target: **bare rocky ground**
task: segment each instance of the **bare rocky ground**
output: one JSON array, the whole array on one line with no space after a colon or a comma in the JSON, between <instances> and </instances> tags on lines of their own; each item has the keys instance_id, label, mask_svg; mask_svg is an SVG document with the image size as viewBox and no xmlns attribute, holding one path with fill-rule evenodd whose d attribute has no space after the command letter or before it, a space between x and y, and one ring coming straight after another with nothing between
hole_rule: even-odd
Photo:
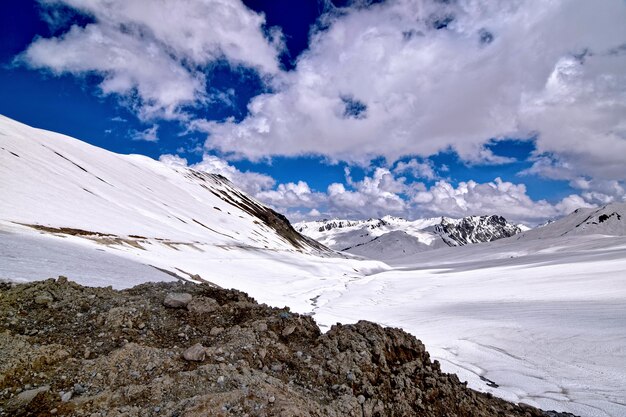
<instances>
[{"instance_id":1,"label":"bare rocky ground","mask_svg":"<svg viewBox=\"0 0 626 417\"><path fill-rule=\"evenodd\" d=\"M186 416L330 416L535 417L548 415L532 407L514 404L469 389L454 375L441 373L438 362L431 362L423 344L405 332L363 321L353 325L336 326L323 335L312 318L257 303L244 293L202 285L175 283L144 284L125 291L84 287L61 277L30 284L0 283L0 416Z\"/></svg>"}]
</instances>

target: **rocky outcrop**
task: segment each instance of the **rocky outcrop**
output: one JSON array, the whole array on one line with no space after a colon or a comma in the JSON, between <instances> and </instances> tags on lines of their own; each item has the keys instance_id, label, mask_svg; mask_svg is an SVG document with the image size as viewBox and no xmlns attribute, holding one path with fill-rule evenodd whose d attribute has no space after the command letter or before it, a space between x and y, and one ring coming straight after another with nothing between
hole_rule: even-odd
<instances>
[{"instance_id":1,"label":"rocky outcrop","mask_svg":"<svg viewBox=\"0 0 626 417\"><path fill-rule=\"evenodd\" d=\"M522 231L519 226L508 223L504 217L495 215L489 216L472 216L459 219L452 219L442 218L441 223L434 227L435 233L439 234L449 246L462 246L468 244L484 242L488 242L516 235Z\"/></svg>"},{"instance_id":2,"label":"rocky outcrop","mask_svg":"<svg viewBox=\"0 0 626 417\"><path fill-rule=\"evenodd\" d=\"M0 284L0 416L70 415L75 416L376 416L525 416L543 416L542 412L531 407L513 404L469 389L453 375L443 373L436 361L432 362L422 343L402 330L382 327L370 322L335 326L323 335L312 318L257 303L244 293L219 289L211 286L176 283L146 284L120 292L107 288L86 288L62 278L23 285ZM172 306L170 301L174 298L185 301Z\"/></svg>"}]
</instances>

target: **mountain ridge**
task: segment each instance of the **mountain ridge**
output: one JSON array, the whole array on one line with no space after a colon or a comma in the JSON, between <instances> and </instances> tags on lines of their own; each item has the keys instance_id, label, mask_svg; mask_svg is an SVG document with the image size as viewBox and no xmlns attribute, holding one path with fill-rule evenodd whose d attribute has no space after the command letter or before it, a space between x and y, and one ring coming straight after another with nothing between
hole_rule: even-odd
<instances>
[{"instance_id":1,"label":"mountain ridge","mask_svg":"<svg viewBox=\"0 0 626 417\"><path fill-rule=\"evenodd\" d=\"M443 216L434 218L427 218L410 221L399 217L388 216L363 220L336 219L295 223L294 228L299 232L319 241L330 248L377 259L387 259L380 256L380 247L383 237L387 234L400 231L405 234L395 233L387 238L394 243L398 250L403 253L411 252L415 253L447 246L460 246L477 243L488 242L512 236L523 231L521 226L508 223L504 217L496 215L487 216L470 216L458 219ZM367 250L368 244L377 247ZM406 244L407 248L402 247L401 241Z\"/></svg>"}]
</instances>

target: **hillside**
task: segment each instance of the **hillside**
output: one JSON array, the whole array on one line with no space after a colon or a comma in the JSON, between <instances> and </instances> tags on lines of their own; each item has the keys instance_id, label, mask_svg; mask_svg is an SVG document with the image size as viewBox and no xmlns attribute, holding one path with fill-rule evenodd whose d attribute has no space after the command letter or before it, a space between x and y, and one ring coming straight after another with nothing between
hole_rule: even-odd
<instances>
[{"instance_id":1,"label":"hillside","mask_svg":"<svg viewBox=\"0 0 626 417\"><path fill-rule=\"evenodd\" d=\"M300 291L316 287L319 277L328 277L339 285L355 276L386 268L383 264L358 262L345 258L295 231L285 217L237 189L224 177L187 168L167 165L143 156L116 154L64 135L30 127L0 115L0 235L0 250L8 255L0 263L0 277L20 281L41 279L62 274L71 275L77 282L87 285L111 285L115 288L126 288L150 280L167 281L181 279L197 282L206 281L250 291L255 290L258 299L285 304L291 297L285 294L276 299L274 287L292 279L300 282ZM309 308L312 301L304 298L298 306L303 311Z\"/></svg>"}]
</instances>

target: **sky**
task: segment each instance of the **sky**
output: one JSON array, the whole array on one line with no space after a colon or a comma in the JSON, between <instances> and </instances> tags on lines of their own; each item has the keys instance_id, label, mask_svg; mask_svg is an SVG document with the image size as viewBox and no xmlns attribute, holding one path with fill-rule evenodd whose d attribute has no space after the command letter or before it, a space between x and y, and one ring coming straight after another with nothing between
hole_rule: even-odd
<instances>
[{"instance_id":1,"label":"sky","mask_svg":"<svg viewBox=\"0 0 626 417\"><path fill-rule=\"evenodd\" d=\"M394 215L409 218L500 214L512 221L535 225L567 214L577 208L626 200L626 0L547 0L271 0L9 0L0 14L0 114L33 126L60 132L118 153L140 153L169 163L222 174L252 195L287 215L292 221L327 218L364 218Z\"/></svg>"}]
</instances>

